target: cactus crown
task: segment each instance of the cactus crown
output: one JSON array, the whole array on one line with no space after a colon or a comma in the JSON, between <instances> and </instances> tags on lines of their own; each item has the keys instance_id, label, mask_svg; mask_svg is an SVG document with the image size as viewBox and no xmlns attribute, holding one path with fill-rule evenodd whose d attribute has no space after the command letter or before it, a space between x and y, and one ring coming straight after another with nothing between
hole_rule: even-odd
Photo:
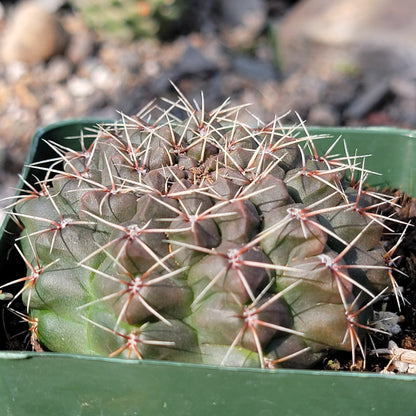
<instances>
[{"instance_id":1,"label":"cactus crown","mask_svg":"<svg viewBox=\"0 0 416 416\"><path fill-rule=\"evenodd\" d=\"M245 107L229 107L228 102L208 113L202 105L191 104L180 92L177 102L168 101L167 110L151 104L134 116L122 115L121 121L108 125L99 125L95 131L81 135L79 151L57 143L49 143L57 155L55 159L31 165L46 174L36 187L31 186L13 202L14 216L24 229L16 246L27 266L28 275L9 284L24 282L16 297L22 294L33 336L47 349L57 351L235 366L256 366L272 368L277 366L310 367L330 349L351 350L354 358L357 346L364 353L362 337L371 327L371 306L385 291L394 291L400 297L392 274L391 253L385 253L379 241L391 218L385 218L376 211L381 205L395 203L387 196L362 189L368 173L361 157L331 155L333 146L320 156L314 143L322 138L309 135L302 122L297 126L285 127L280 117L266 124L257 119L255 125L238 120Z\"/></svg>"}]
</instances>

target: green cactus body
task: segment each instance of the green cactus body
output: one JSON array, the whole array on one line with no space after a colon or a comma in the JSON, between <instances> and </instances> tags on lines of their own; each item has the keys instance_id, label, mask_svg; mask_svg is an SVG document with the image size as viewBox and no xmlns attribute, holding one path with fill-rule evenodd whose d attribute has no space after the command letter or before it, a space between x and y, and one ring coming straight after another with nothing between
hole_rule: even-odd
<instances>
[{"instance_id":1,"label":"green cactus body","mask_svg":"<svg viewBox=\"0 0 416 416\"><path fill-rule=\"evenodd\" d=\"M208 114L191 106L181 95L174 111L183 110L183 119L178 119L171 110L155 116L157 123L145 122L141 114L98 128L95 140L88 149L67 152L55 145L63 166L37 167L48 172L40 190L22 196L14 203L15 215L24 227L19 243L29 271L21 292L41 344L47 350L98 355L177 361L218 365L273 367L281 365L296 367L311 366L330 350L355 350L369 326L371 305L383 289L392 290L391 267L386 264L380 241L385 219L374 213L372 207L391 203L389 198L362 190L362 179L365 172L345 159L316 154L313 137L304 132L279 126L277 121L255 128L238 121L236 116L241 109L221 107ZM354 169L362 175L354 184L346 176Z\"/></svg>"},{"instance_id":2,"label":"green cactus body","mask_svg":"<svg viewBox=\"0 0 416 416\"><path fill-rule=\"evenodd\" d=\"M96 0L92 1L72 0L71 2L80 13L87 25L105 37L115 38L129 40L141 37L160 37L165 38L179 27L179 23L186 10L186 3L182 0Z\"/></svg>"}]
</instances>

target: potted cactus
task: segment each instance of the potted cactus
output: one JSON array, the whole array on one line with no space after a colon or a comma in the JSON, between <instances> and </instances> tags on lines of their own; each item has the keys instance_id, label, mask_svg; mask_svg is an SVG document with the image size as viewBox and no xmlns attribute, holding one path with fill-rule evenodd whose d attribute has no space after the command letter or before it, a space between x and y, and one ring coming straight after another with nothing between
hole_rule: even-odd
<instances>
[{"instance_id":1,"label":"potted cactus","mask_svg":"<svg viewBox=\"0 0 416 416\"><path fill-rule=\"evenodd\" d=\"M37 133L28 165L22 175L21 192L11 203L2 241L3 272L1 290L12 293L8 308L14 309L21 296L24 306L17 314L27 322L32 345L43 353L6 351L0 355L2 390L9 392L8 414L21 414L29 404L33 413L87 414L274 414L277 406L287 414L359 414L374 409L383 415L395 411L399 402L403 415L410 411L415 376L388 376L366 373L332 373L309 369L331 350L351 351L353 366L357 352L365 356L365 334L386 331L372 327L372 305L390 292L401 301L392 272L391 256L383 250L379 240L389 223L398 220L380 215L376 208L394 203L393 198L368 189L364 185L391 185L413 194L407 169L396 163L403 155L392 151L402 140L408 148L407 157L415 150L408 131L386 130L304 128L303 124L288 128L277 118L270 123L245 124L237 117L244 108L223 105L210 112L189 103L183 94L164 111L152 106L116 122L70 121L51 126ZM386 173L382 179L368 175L374 170ZM388 148L389 166L379 159ZM362 156L371 150L373 157L365 159L354 152L356 147ZM48 392L65 395L51 401ZM28 388L15 388L23 380L28 383ZM341 133L343 141L333 140Z\"/></svg>"}]
</instances>

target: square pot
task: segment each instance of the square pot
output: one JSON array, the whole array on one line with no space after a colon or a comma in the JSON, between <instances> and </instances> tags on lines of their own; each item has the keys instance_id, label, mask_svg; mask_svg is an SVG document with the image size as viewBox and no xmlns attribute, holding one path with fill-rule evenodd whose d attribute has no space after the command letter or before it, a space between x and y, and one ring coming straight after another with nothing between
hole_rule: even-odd
<instances>
[{"instance_id":1,"label":"square pot","mask_svg":"<svg viewBox=\"0 0 416 416\"><path fill-rule=\"evenodd\" d=\"M143 361L49 353L14 351L0 351L0 415L141 415L147 416L164 415L174 416L186 415L244 416L289 415L327 416L342 415L415 415L415 408L413 400L416 393L416 375L385 375L370 373L358 373L279 369L275 370L221 368L208 366L143 360ZM368 182L373 186L398 188L410 195L416 195L416 132L391 128L334 128L310 127L310 134L329 135L336 138L341 135L352 156L357 148L359 155L372 154L365 164L366 169L382 173L383 177L372 175ZM36 134L27 160L28 164L55 156L53 151L43 140L50 140L76 149L79 140L64 138L79 135L81 129L94 126L99 120L86 119L60 122L39 130ZM24 275L25 266L13 248L14 239L17 231L13 221L6 219L0 231L0 285ZM323 152L330 146L330 139L324 138L315 142ZM331 153L344 153L344 143L341 139ZM29 181L33 180L31 170L26 167L21 175ZM1 347L5 348L5 328L1 327ZM21 180L20 188L25 185Z\"/></svg>"}]
</instances>

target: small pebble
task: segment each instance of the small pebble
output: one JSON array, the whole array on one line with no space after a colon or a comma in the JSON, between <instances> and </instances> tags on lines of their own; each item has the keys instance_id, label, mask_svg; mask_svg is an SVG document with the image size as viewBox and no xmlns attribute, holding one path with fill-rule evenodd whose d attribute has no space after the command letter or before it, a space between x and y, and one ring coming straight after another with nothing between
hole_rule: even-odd
<instances>
[{"instance_id":1,"label":"small pebble","mask_svg":"<svg viewBox=\"0 0 416 416\"><path fill-rule=\"evenodd\" d=\"M29 70L28 65L23 62L19 61L15 61L5 65L5 77L8 83L14 83L18 81L25 75L29 72Z\"/></svg>"},{"instance_id":2,"label":"small pebble","mask_svg":"<svg viewBox=\"0 0 416 416\"><path fill-rule=\"evenodd\" d=\"M392 78L390 83L392 91L395 94L406 99L416 99L416 79L409 78L396 76Z\"/></svg>"},{"instance_id":3,"label":"small pebble","mask_svg":"<svg viewBox=\"0 0 416 416\"><path fill-rule=\"evenodd\" d=\"M332 106L328 104L315 104L311 109L308 116L307 121L308 119L308 124L312 125L323 126L334 126L339 125L340 121L340 116L336 109Z\"/></svg>"},{"instance_id":4,"label":"small pebble","mask_svg":"<svg viewBox=\"0 0 416 416\"><path fill-rule=\"evenodd\" d=\"M93 67L91 71L91 76L90 78L94 86L94 87L105 90L110 90L118 85L118 80L114 77L113 73L109 69L109 68L103 65L98 65Z\"/></svg>"},{"instance_id":5,"label":"small pebble","mask_svg":"<svg viewBox=\"0 0 416 416\"><path fill-rule=\"evenodd\" d=\"M92 82L88 79L79 77L77 76L73 76L68 80L67 84L70 92L74 97L81 98L90 96L94 91L94 86Z\"/></svg>"},{"instance_id":6,"label":"small pebble","mask_svg":"<svg viewBox=\"0 0 416 416\"><path fill-rule=\"evenodd\" d=\"M68 59L64 57L60 56L58 57L54 57L48 64L47 69L48 78L51 83L59 83L69 78L71 74L73 69Z\"/></svg>"},{"instance_id":7,"label":"small pebble","mask_svg":"<svg viewBox=\"0 0 416 416\"><path fill-rule=\"evenodd\" d=\"M364 92L353 100L345 110L344 115L347 119L361 119L374 109L386 98L390 91L390 85L388 80L382 80L378 82L371 85L368 85Z\"/></svg>"}]
</instances>

